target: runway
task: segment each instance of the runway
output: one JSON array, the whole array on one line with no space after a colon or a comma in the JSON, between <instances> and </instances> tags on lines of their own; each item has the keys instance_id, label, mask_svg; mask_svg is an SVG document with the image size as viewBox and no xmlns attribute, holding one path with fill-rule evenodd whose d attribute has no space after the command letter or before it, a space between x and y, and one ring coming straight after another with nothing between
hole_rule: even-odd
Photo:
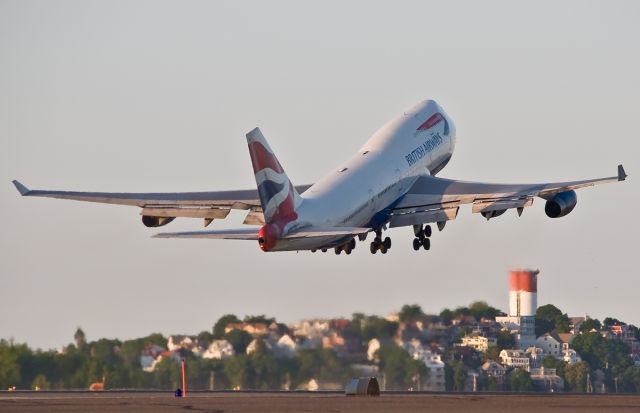
<instances>
[{"instance_id":1,"label":"runway","mask_svg":"<svg viewBox=\"0 0 640 413\"><path fill-rule=\"evenodd\" d=\"M298 393L276 392L272 393L230 392L205 392L189 393L185 399L177 399L169 392L127 392L108 391L100 392L0 392L0 412L6 413L45 412L57 413L76 412L167 412L190 411L210 413L235 412L333 412L366 413L389 412L470 412L476 413L511 412L523 413L586 412L640 412L640 395L609 395L529 394L432 394L425 393L383 394L379 397L349 397L335 393Z\"/></svg>"}]
</instances>

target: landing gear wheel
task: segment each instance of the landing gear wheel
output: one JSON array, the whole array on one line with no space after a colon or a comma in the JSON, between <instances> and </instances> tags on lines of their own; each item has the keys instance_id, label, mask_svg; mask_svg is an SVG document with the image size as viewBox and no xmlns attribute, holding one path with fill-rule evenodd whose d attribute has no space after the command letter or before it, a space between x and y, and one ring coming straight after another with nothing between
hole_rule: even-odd
<instances>
[{"instance_id":1,"label":"landing gear wheel","mask_svg":"<svg viewBox=\"0 0 640 413\"><path fill-rule=\"evenodd\" d=\"M383 244L386 250L389 250L391 247L391 239L388 237L387 236L384 240Z\"/></svg>"},{"instance_id":2,"label":"landing gear wheel","mask_svg":"<svg viewBox=\"0 0 640 413\"><path fill-rule=\"evenodd\" d=\"M423 231L425 237L431 237L432 233L432 230L430 225L426 225Z\"/></svg>"},{"instance_id":3,"label":"landing gear wheel","mask_svg":"<svg viewBox=\"0 0 640 413\"><path fill-rule=\"evenodd\" d=\"M370 245L370 251L372 254L376 254L377 250L378 250L377 245L375 242L372 242Z\"/></svg>"},{"instance_id":4,"label":"landing gear wheel","mask_svg":"<svg viewBox=\"0 0 640 413\"><path fill-rule=\"evenodd\" d=\"M340 255L341 251L342 253L342 248L340 247L335 247L334 250L336 255Z\"/></svg>"},{"instance_id":5,"label":"landing gear wheel","mask_svg":"<svg viewBox=\"0 0 640 413\"><path fill-rule=\"evenodd\" d=\"M382 254L386 254L388 249L387 248L385 244L383 242L379 247L380 250Z\"/></svg>"},{"instance_id":6,"label":"landing gear wheel","mask_svg":"<svg viewBox=\"0 0 640 413\"><path fill-rule=\"evenodd\" d=\"M422 243L424 250L429 250L430 248L430 239L428 238L424 238L426 239L422 240Z\"/></svg>"},{"instance_id":7,"label":"landing gear wheel","mask_svg":"<svg viewBox=\"0 0 640 413\"><path fill-rule=\"evenodd\" d=\"M328 249L324 248L320 250L324 253L328 252L327 251L327 250Z\"/></svg>"},{"instance_id":8,"label":"landing gear wheel","mask_svg":"<svg viewBox=\"0 0 640 413\"><path fill-rule=\"evenodd\" d=\"M318 250L315 249L312 249L311 252L314 253Z\"/></svg>"},{"instance_id":9,"label":"landing gear wheel","mask_svg":"<svg viewBox=\"0 0 640 413\"><path fill-rule=\"evenodd\" d=\"M347 244L349 245L351 250L355 249L356 247L356 243L355 239L351 239L349 243Z\"/></svg>"},{"instance_id":10,"label":"landing gear wheel","mask_svg":"<svg viewBox=\"0 0 640 413\"><path fill-rule=\"evenodd\" d=\"M419 238L415 238L413 241L413 247L414 251L418 251L422 245L422 243L420 239Z\"/></svg>"},{"instance_id":11,"label":"landing gear wheel","mask_svg":"<svg viewBox=\"0 0 640 413\"><path fill-rule=\"evenodd\" d=\"M345 253L346 255L350 255L352 251L350 248L345 248Z\"/></svg>"}]
</instances>

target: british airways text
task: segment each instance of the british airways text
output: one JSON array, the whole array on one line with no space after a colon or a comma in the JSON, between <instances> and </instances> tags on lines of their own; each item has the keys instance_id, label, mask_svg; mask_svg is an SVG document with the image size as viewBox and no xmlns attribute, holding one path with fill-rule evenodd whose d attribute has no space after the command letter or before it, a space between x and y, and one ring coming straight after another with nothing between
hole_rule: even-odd
<instances>
[{"instance_id":1,"label":"british airways text","mask_svg":"<svg viewBox=\"0 0 640 413\"><path fill-rule=\"evenodd\" d=\"M415 149L405 156L405 159L410 167L424 157L435 148L441 144L442 144L443 140L439 133L437 133L431 137L420 146Z\"/></svg>"}]
</instances>

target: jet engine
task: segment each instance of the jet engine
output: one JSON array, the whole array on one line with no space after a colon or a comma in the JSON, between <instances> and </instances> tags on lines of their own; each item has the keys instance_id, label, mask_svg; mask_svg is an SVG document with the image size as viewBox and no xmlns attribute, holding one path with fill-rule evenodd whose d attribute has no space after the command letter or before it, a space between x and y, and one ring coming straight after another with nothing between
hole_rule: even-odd
<instances>
[{"instance_id":1,"label":"jet engine","mask_svg":"<svg viewBox=\"0 0 640 413\"><path fill-rule=\"evenodd\" d=\"M166 225L173 221L176 217L162 217L154 216L144 215L143 214L142 219L143 224L147 227L158 227Z\"/></svg>"},{"instance_id":2,"label":"jet engine","mask_svg":"<svg viewBox=\"0 0 640 413\"><path fill-rule=\"evenodd\" d=\"M555 218L562 217L570 213L575 207L577 203L577 197L575 191L571 190L569 191L561 192L556 194L552 198L548 199L545 205L545 212L547 216L551 218Z\"/></svg>"}]
</instances>

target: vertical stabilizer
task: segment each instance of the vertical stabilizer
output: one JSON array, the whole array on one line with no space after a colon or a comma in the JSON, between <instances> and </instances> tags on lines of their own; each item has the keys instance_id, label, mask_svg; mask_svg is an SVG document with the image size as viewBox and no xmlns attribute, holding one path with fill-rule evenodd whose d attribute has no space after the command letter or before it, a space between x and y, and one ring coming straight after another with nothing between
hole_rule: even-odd
<instances>
[{"instance_id":1,"label":"vertical stabilizer","mask_svg":"<svg viewBox=\"0 0 640 413\"><path fill-rule=\"evenodd\" d=\"M259 128L255 128L246 135L257 186L266 224L282 220L288 222L297 219L296 208L301 204L301 199Z\"/></svg>"}]
</instances>

